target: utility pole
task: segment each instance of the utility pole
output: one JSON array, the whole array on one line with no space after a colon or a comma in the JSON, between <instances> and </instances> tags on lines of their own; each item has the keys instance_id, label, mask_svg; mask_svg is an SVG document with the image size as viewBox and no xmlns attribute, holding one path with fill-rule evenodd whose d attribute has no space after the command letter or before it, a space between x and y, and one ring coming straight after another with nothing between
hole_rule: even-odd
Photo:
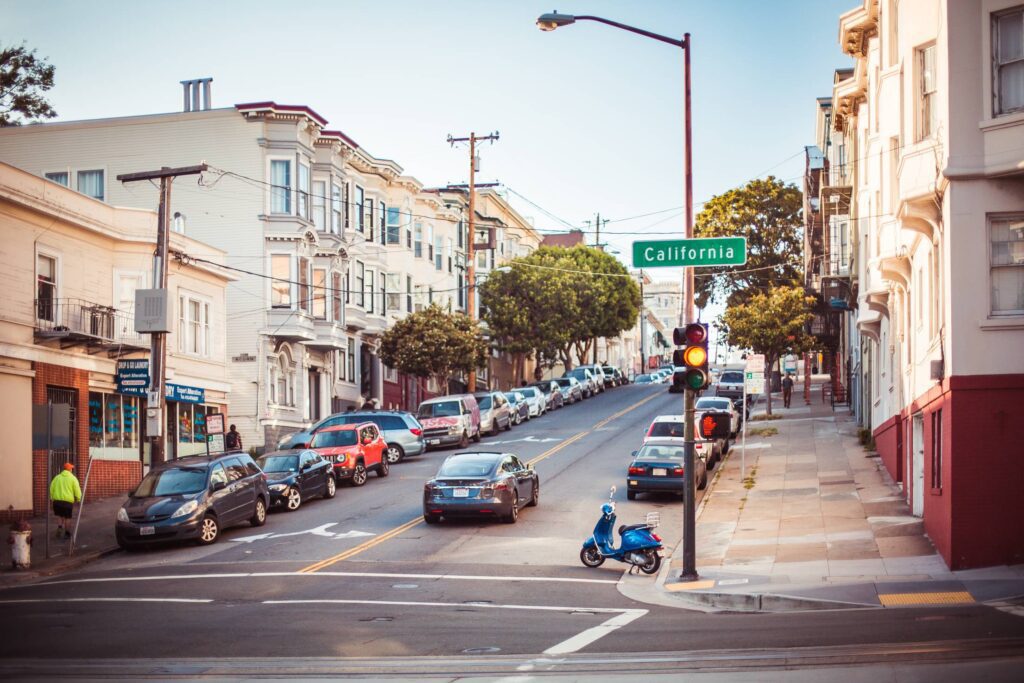
<instances>
[{"instance_id":1,"label":"utility pole","mask_svg":"<svg viewBox=\"0 0 1024 683\"><path fill-rule=\"evenodd\" d=\"M469 238L467 242L467 308L470 320L476 322L475 269L475 175L477 170L478 160L476 154L476 143L484 141L489 141L493 142L499 140L499 133L496 131L485 136L478 136L472 131L468 137L455 138L449 134L447 140L452 147L457 142L469 142L470 158L469 177L468 220ZM474 368L469 374L467 385L470 394L476 391L476 372Z\"/></svg>"},{"instance_id":2,"label":"utility pole","mask_svg":"<svg viewBox=\"0 0 1024 683\"><path fill-rule=\"evenodd\" d=\"M151 410L155 418L152 426L147 418L147 437L150 441L151 466L164 462L164 441L166 417L164 406L166 351L166 333L170 323L167 305L167 266L169 235L169 220L171 185L176 176L200 174L208 169L206 163L194 166L174 168L164 167L158 170L117 175L117 179L123 183L156 180L160 180L160 195L158 213L157 242L153 260L153 290L163 290L165 306L163 331L151 331L150 372L151 377L147 403L147 416Z\"/></svg>"}]
</instances>

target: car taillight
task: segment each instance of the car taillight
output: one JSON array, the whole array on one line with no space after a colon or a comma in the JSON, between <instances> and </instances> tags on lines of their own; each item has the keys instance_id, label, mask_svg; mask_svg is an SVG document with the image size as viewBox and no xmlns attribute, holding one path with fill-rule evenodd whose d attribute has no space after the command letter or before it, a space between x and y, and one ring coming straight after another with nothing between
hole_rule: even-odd
<instances>
[{"instance_id":1,"label":"car taillight","mask_svg":"<svg viewBox=\"0 0 1024 683\"><path fill-rule=\"evenodd\" d=\"M422 430L418 428L410 428L410 432L414 435L417 436L421 436L422 434Z\"/></svg>"},{"instance_id":2,"label":"car taillight","mask_svg":"<svg viewBox=\"0 0 1024 683\"><path fill-rule=\"evenodd\" d=\"M506 482L502 481L494 484L489 488L491 488L496 491L503 490L508 490L508 486Z\"/></svg>"},{"instance_id":3,"label":"car taillight","mask_svg":"<svg viewBox=\"0 0 1024 683\"><path fill-rule=\"evenodd\" d=\"M628 475L641 475L645 473L645 468L637 466L630 466L628 470Z\"/></svg>"},{"instance_id":4,"label":"car taillight","mask_svg":"<svg viewBox=\"0 0 1024 683\"><path fill-rule=\"evenodd\" d=\"M683 468L681 467L675 467L672 471L673 475L678 476L682 476L684 472Z\"/></svg>"}]
</instances>

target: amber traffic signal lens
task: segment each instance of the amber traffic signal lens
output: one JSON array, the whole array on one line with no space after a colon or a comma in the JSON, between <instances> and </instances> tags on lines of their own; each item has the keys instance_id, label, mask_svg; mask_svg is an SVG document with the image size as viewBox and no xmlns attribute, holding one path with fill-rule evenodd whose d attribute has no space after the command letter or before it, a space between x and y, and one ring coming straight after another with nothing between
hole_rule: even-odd
<instances>
[{"instance_id":1,"label":"amber traffic signal lens","mask_svg":"<svg viewBox=\"0 0 1024 683\"><path fill-rule=\"evenodd\" d=\"M701 346L691 346L686 349L684 353L684 361L686 366L691 367L699 367L704 365L707 361L707 351Z\"/></svg>"}]
</instances>

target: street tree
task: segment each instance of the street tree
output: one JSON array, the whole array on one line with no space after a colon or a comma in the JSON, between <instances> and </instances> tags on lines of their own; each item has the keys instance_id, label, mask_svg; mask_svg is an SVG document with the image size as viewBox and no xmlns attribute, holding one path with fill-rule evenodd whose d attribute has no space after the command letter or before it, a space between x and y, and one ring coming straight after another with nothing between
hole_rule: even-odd
<instances>
[{"instance_id":1,"label":"street tree","mask_svg":"<svg viewBox=\"0 0 1024 683\"><path fill-rule=\"evenodd\" d=\"M434 378L441 390L447 393L449 381L456 373L467 373L480 367L486 362L488 355L488 342L484 339L478 324L462 313L446 311L435 303L422 310L411 314L396 323L382 335L379 352L382 361L390 367L406 374L422 378Z\"/></svg>"},{"instance_id":2,"label":"street tree","mask_svg":"<svg viewBox=\"0 0 1024 683\"><path fill-rule=\"evenodd\" d=\"M796 186L770 176L765 179L752 180L743 186L714 197L706 203L697 217L694 229L694 237L745 237L747 242L747 263L741 267L713 267L702 269L696 280L696 303L703 308L710 300L724 301L730 305L746 302L755 293L765 293L777 286L799 284L802 280L802 267L798 261L802 246L802 194Z\"/></svg>"},{"instance_id":3,"label":"street tree","mask_svg":"<svg viewBox=\"0 0 1024 683\"><path fill-rule=\"evenodd\" d=\"M786 352L800 353L812 349L816 339L807 332L807 325L813 317L812 309L815 299L807 295L801 286L783 286L769 289L767 293L758 292L751 295L747 302L730 306L722 316L719 326L732 346L749 349L765 356L765 366L769 376L776 361ZM772 414L770 386L767 395L767 414Z\"/></svg>"},{"instance_id":4,"label":"street tree","mask_svg":"<svg viewBox=\"0 0 1024 683\"><path fill-rule=\"evenodd\" d=\"M581 274L577 280L581 287L579 293L579 303L583 316L579 319L573 343L579 359L586 359L592 350L595 354L593 359L596 364L596 339L614 337L635 325L638 317L641 301L639 286L627 270L615 257L600 249L580 245L566 251L575 264L575 269L587 274Z\"/></svg>"},{"instance_id":5,"label":"street tree","mask_svg":"<svg viewBox=\"0 0 1024 683\"><path fill-rule=\"evenodd\" d=\"M24 44L17 46L0 46L0 126L18 126L25 120L52 118L56 116L56 112L42 94L53 87L55 68L42 58L36 56L36 50L29 50Z\"/></svg>"}]
</instances>

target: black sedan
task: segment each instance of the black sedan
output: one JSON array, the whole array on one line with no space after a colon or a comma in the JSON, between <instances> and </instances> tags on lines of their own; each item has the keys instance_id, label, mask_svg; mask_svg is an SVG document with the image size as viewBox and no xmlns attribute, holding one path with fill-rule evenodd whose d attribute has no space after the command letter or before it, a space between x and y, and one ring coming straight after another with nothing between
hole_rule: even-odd
<instances>
[{"instance_id":1,"label":"black sedan","mask_svg":"<svg viewBox=\"0 0 1024 683\"><path fill-rule=\"evenodd\" d=\"M306 499L318 496L328 499L333 498L336 492L336 481L333 474L333 464L312 450L295 449L269 453L261 457L258 462L267 477L272 506L282 505L289 511L297 510Z\"/></svg>"},{"instance_id":2,"label":"black sedan","mask_svg":"<svg viewBox=\"0 0 1024 683\"><path fill-rule=\"evenodd\" d=\"M532 466L524 464L515 454L491 452L465 452L451 455L444 461L435 477L424 485L423 509L424 519L428 524L437 523L442 517L471 516L495 516L510 524L517 522L520 507L535 506L539 503L539 478Z\"/></svg>"},{"instance_id":3,"label":"black sedan","mask_svg":"<svg viewBox=\"0 0 1024 683\"><path fill-rule=\"evenodd\" d=\"M544 394L548 412L562 407L565 403L560 389L557 383L553 380L542 380L544 381L534 382L529 384Z\"/></svg>"},{"instance_id":4,"label":"black sedan","mask_svg":"<svg viewBox=\"0 0 1024 683\"><path fill-rule=\"evenodd\" d=\"M684 492L684 447L679 439L655 439L647 441L638 451L634 451L633 458L627 473L627 498L633 501L638 493L653 492L673 493L681 496ZM703 459L695 455L695 481L698 489L704 489L707 484L707 469Z\"/></svg>"}]
</instances>

